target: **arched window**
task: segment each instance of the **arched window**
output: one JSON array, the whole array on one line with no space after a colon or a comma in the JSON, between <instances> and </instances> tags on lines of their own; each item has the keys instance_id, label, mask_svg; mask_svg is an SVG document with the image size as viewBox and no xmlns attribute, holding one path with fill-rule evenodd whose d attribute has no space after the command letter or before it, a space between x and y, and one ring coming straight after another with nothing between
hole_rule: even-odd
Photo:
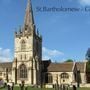
<instances>
[{"instance_id":1,"label":"arched window","mask_svg":"<svg viewBox=\"0 0 90 90\"><path fill-rule=\"evenodd\" d=\"M61 78L66 79L70 78L68 77L70 76L66 73L62 73L61 76Z\"/></svg>"},{"instance_id":2,"label":"arched window","mask_svg":"<svg viewBox=\"0 0 90 90\"><path fill-rule=\"evenodd\" d=\"M26 43L23 39L21 42L21 49L23 52L26 48Z\"/></svg>"},{"instance_id":3,"label":"arched window","mask_svg":"<svg viewBox=\"0 0 90 90\"><path fill-rule=\"evenodd\" d=\"M21 66L20 64L19 71L19 77L22 78L27 78L27 69L25 65L23 63Z\"/></svg>"}]
</instances>

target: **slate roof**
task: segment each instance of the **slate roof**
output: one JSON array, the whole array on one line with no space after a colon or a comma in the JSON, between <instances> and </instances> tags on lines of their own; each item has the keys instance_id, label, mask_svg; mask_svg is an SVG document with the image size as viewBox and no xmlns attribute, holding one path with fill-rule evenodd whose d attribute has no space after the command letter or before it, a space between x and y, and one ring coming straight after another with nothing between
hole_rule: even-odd
<instances>
[{"instance_id":1,"label":"slate roof","mask_svg":"<svg viewBox=\"0 0 90 90\"><path fill-rule=\"evenodd\" d=\"M53 63L49 60L41 62L43 63L43 69L44 67L43 71L45 72L49 71L47 72L72 72L72 71L74 64L73 62L69 62L59 63ZM0 71L5 71L5 67L6 68L12 69L12 62L6 62L4 63L0 63ZM83 62L76 62L77 69L81 71L79 72L82 72L83 74L85 67L85 63Z\"/></svg>"},{"instance_id":2,"label":"slate roof","mask_svg":"<svg viewBox=\"0 0 90 90\"><path fill-rule=\"evenodd\" d=\"M48 67L48 72L72 72L73 67L74 63L72 62L66 62L62 63L51 63Z\"/></svg>"},{"instance_id":3,"label":"slate roof","mask_svg":"<svg viewBox=\"0 0 90 90\"><path fill-rule=\"evenodd\" d=\"M6 68L11 69L12 69L12 62L7 62L3 63L0 63L0 71L5 71Z\"/></svg>"},{"instance_id":4,"label":"slate roof","mask_svg":"<svg viewBox=\"0 0 90 90\"><path fill-rule=\"evenodd\" d=\"M85 67L85 63L83 62L76 62L77 69L81 71L79 72L82 72L83 74Z\"/></svg>"}]
</instances>

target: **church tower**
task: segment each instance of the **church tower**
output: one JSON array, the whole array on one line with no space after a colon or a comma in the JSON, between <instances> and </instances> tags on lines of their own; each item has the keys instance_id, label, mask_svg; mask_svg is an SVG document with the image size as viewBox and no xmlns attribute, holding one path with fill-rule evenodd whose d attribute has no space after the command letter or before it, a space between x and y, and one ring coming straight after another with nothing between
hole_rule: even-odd
<instances>
[{"instance_id":1,"label":"church tower","mask_svg":"<svg viewBox=\"0 0 90 90\"><path fill-rule=\"evenodd\" d=\"M31 84L33 85L40 84L41 70L42 53L42 37L40 36L38 30L36 33L36 29L34 21L33 12L31 2L31 0L28 0L26 11L25 17L24 20L24 24L22 28L20 28L18 32L15 32L15 44L14 57L12 72L12 81L16 83L19 83L24 82L26 84Z\"/></svg>"}]
</instances>

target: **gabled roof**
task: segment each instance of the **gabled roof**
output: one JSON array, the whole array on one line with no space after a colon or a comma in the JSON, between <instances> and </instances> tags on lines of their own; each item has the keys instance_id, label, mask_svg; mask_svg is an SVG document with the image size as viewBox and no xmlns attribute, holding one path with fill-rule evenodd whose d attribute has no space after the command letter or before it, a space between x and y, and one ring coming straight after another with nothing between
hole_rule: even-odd
<instances>
[{"instance_id":1,"label":"gabled roof","mask_svg":"<svg viewBox=\"0 0 90 90\"><path fill-rule=\"evenodd\" d=\"M77 70L80 70L80 72L84 72L85 67L85 63L83 62L76 62Z\"/></svg>"},{"instance_id":2,"label":"gabled roof","mask_svg":"<svg viewBox=\"0 0 90 90\"><path fill-rule=\"evenodd\" d=\"M74 63L72 62L66 62L62 63L51 63L48 67L48 72L72 72L73 67Z\"/></svg>"},{"instance_id":3,"label":"gabled roof","mask_svg":"<svg viewBox=\"0 0 90 90\"><path fill-rule=\"evenodd\" d=\"M5 63L0 63L0 71L5 71L6 68L12 69L12 62L3 62Z\"/></svg>"},{"instance_id":4,"label":"gabled roof","mask_svg":"<svg viewBox=\"0 0 90 90\"><path fill-rule=\"evenodd\" d=\"M0 63L0 67L5 68L12 68L12 62L7 62L3 63Z\"/></svg>"}]
</instances>

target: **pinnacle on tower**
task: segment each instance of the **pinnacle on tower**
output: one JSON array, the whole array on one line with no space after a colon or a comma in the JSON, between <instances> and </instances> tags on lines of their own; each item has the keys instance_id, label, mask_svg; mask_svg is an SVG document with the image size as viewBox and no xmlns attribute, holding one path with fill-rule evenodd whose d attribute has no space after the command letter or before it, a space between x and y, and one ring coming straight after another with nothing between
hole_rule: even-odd
<instances>
[{"instance_id":1,"label":"pinnacle on tower","mask_svg":"<svg viewBox=\"0 0 90 90\"><path fill-rule=\"evenodd\" d=\"M34 25L33 10L32 9L31 0L28 0L26 11L24 22L24 26L29 26L32 27L30 26Z\"/></svg>"}]
</instances>

